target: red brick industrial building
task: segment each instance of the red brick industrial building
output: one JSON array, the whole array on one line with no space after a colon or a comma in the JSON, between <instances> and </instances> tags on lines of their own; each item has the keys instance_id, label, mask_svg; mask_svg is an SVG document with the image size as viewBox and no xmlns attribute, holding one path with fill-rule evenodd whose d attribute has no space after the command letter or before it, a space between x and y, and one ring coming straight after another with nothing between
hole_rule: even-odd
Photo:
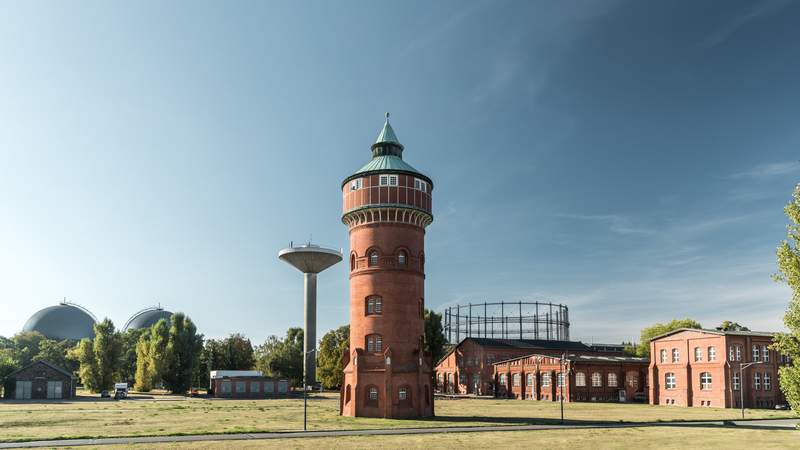
<instances>
[{"instance_id":1,"label":"red brick industrial building","mask_svg":"<svg viewBox=\"0 0 800 450\"><path fill-rule=\"evenodd\" d=\"M284 397L289 395L290 390L288 379L278 379L270 377L265 377L260 371L240 370L216 370L210 372L210 379L209 394L214 397L225 398L269 398Z\"/></svg>"},{"instance_id":2,"label":"red brick industrial building","mask_svg":"<svg viewBox=\"0 0 800 450\"><path fill-rule=\"evenodd\" d=\"M650 404L665 405L707 407L741 407L740 397L744 394L744 406L750 408L771 408L786 401L778 385L778 367L787 362L785 357L770 349L773 333L742 331L727 331L692 329L679 329L652 339L650 346L651 356L649 371ZM753 363L748 367L741 367Z\"/></svg>"},{"instance_id":3,"label":"red brick industrial building","mask_svg":"<svg viewBox=\"0 0 800 450\"><path fill-rule=\"evenodd\" d=\"M432 180L402 160L403 148L389 123L388 118L376 141L371 147L373 159L342 183L343 221L348 227L350 235L350 351L344 358L344 379L340 404L341 414L349 416L400 418L433 416L432 364L430 354L424 352L424 267L425 263L424 244L425 228L432 222L431 203Z\"/></svg>"},{"instance_id":4,"label":"red brick industrial building","mask_svg":"<svg viewBox=\"0 0 800 450\"><path fill-rule=\"evenodd\" d=\"M440 359L435 369L437 390L444 393L457 394L494 395L494 363L500 361L533 354L561 355L565 351L572 353L578 352L595 354L593 348L580 342L533 339L500 339L467 337L462 340Z\"/></svg>"},{"instance_id":5,"label":"red brick industrial building","mask_svg":"<svg viewBox=\"0 0 800 450\"><path fill-rule=\"evenodd\" d=\"M548 354L534 354L494 363L497 396L520 399L543 400L557 401L562 394L566 402L584 401L619 402L645 401L647 393L647 374L648 360L644 358L617 356L605 356L586 354L567 354L565 358Z\"/></svg>"}]
</instances>

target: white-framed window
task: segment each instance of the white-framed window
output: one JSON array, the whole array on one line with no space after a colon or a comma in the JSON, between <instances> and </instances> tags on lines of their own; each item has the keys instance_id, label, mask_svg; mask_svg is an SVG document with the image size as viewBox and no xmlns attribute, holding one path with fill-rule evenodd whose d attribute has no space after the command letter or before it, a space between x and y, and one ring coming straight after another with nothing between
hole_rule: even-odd
<instances>
[{"instance_id":1,"label":"white-framed window","mask_svg":"<svg viewBox=\"0 0 800 450\"><path fill-rule=\"evenodd\" d=\"M583 372L577 372L575 376L576 384L577 387L585 387L586 385L586 374Z\"/></svg>"},{"instance_id":2,"label":"white-framed window","mask_svg":"<svg viewBox=\"0 0 800 450\"><path fill-rule=\"evenodd\" d=\"M414 188L423 192L427 192L427 182L418 178L415 178L414 183Z\"/></svg>"},{"instance_id":3,"label":"white-framed window","mask_svg":"<svg viewBox=\"0 0 800 450\"><path fill-rule=\"evenodd\" d=\"M771 390L771 378L770 374L765 372L763 382L764 380L764 390Z\"/></svg>"},{"instance_id":4,"label":"white-framed window","mask_svg":"<svg viewBox=\"0 0 800 450\"><path fill-rule=\"evenodd\" d=\"M741 346L736 345L735 347L734 345L735 351L736 361L741 361Z\"/></svg>"},{"instance_id":5,"label":"white-framed window","mask_svg":"<svg viewBox=\"0 0 800 450\"><path fill-rule=\"evenodd\" d=\"M756 390L760 390L761 388L761 376L759 372L755 372L754 375L754 389Z\"/></svg>"},{"instance_id":6,"label":"white-framed window","mask_svg":"<svg viewBox=\"0 0 800 450\"><path fill-rule=\"evenodd\" d=\"M618 382L617 375L616 373L608 373L608 382L607 386L610 387L616 387L618 386Z\"/></svg>"},{"instance_id":7,"label":"white-framed window","mask_svg":"<svg viewBox=\"0 0 800 450\"><path fill-rule=\"evenodd\" d=\"M380 175L379 178L379 185L382 186L397 186L398 184L398 176L396 175Z\"/></svg>"},{"instance_id":8,"label":"white-framed window","mask_svg":"<svg viewBox=\"0 0 800 450\"><path fill-rule=\"evenodd\" d=\"M506 374L500 374L499 377L499 382L501 385L505 385L506 383Z\"/></svg>"},{"instance_id":9,"label":"white-framed window","mask_svg":"<svg viewBox=\"0 0 800 450\"><path fill-rule=\"evenodd\" d=\"M660 362L662 363L666 363L667 361L667 351L666 349L662 349L661 351L660 349Z\"/></svg>"},{"instance_id":10,"label":"white-framed window","mask_svg":"<svg viewBox=\"0 0 800 450\"><path fill-rule=\"evenodd\" d=\"M700 376L700 382L701 390L711 390L712 386L712 375L708 372L703 372Z\"/></svg>"},{"instance_id":11,"label":"white-framed window","mask_svg":"<svg viewBox=\"0 0 800 450\"><path fill-rule=\"evenodd\" d=\"M666 389L673 389L677 388L676 377L674 373L666 373L665 376L665 385Z\"/></svg>"},{"instance_id":12,"label":"white-framed window","mask_svg":"<svg viewBox=\"0 0 800 450\"><path fill-rule=\"evenodd\" d=\"M403 387L399 389L399 393L398 398L402 401L407 400L408 396L408 393L407 388Z\"/></svg>"},{"instance_id":13,"label":"white-framed window","mask_svg":"<svg viewBox=\"0 0 800 450\"><path fill-rule=\"evenodd\" d=\"M405 251L404 250L400 250L398 254L398 264L401 266L405 266L407 263L407 256Z\"/></svg>"},{"instance_id":14,"label":"white-framed window","mask_svg":"<svg viewBox=\"0 0 800 450\"><path fill-rule=\"evenodd\" d=\"M519 387L521 383L521 376L519 373L515 373L514 375L513 373L512 382L514 387Z\"/></svg>"},{"instance_id":15,"label":"white-framed window","mask_svg":"<svg viewBox=\"0 0 800 450\"><path fill-rule=\"evenodd\" d=\"M598 372L593 372L591 377L592 381L592 387L601 387L602 385L602 377L600 373Z\"/></svg>"},{"instance_id":16,"label":"white-framed window","mask_svg":"<svg viewBox=\"0 0 800 450\"><path fill-rule=\"evenodd\" d=\"M694 361L697 362L701 361L703 360L702 355L702 349L699 347L695 347L694 350Z\"/></svg>"},{"instance_id":17,"label":"white-framed window","mask_svg":"<svg viewBox=\"0 0 800 450\"><path fill-rule=\"evenodd\" d=\"M732 344L730 347L729 345L729 358L727 358L731 361L733 361L735 360L735 356L734 347Z\"/></svg>"},{"instance_id":18,"label":"white-framed window","mask_svg":"<svg viewBox=\"0 0 800 450\"><path fill-rule=\"evenodd\" d=\"M530 388L534 387L533 386L533 375L532 373L528 373L526 377L526 386Z\"/></svg>"},{"instance_id":19,"label":"white-framed window","mask_svg":"<svg viewBox=\"0 0 800 450\"><path fill-rule=\"evenodd\" d=\"M765 362L769 362L770 360L770 353L769 349L767 345L762 345L762 349L763 361Z\"/></svg>"},{"instance_id":20,"label":"white-framed window","mask_svg":"<svg viewBox=\"0 0 800 450\"><path fill-rule=\"evenodd\" d=\"M367 315L378 315L382 314L382 298L377 296L368 297L367 302Z\"/></svg>"},{"instance_id":21,"label":"white-framed window","mask_svg":"<svg viewBox=\"0 0 800 450\"><path fill-rule=\"evenodd\" d=\"M377 353L382 351L382 335L372 334L367 336L367 351L371 353Z\"/></svg>"},{"instance_id":22,"label":"white-framed window","mask_svg":"<svg viewBox=\"0 0 800 450\"><path fill-rule=\"evenodd\" d=\"M740 384L741 380L740 379L740 375L738 372L734 372L733 377L733 390L737 391L740 390Z\"/></svg>"},{"instance_id":23,"label":"white-framed window","mask_svg":"<svg viewBox=\"0 0 800 450\"><path fill-rule=\"evenodd\" d=\"M376 387L371 387L369 390L369 399L375 401L378 399L378 391Z\"/></svg>"},{"instance_id":24,"label":"white-framed window","mask_svg":"<svg viewBox=\"0 0 800 450\"><path fill-rule=\"evenodd\" d=\"M560 387L564 387L564 373L559 372L557 375L557 386Z\"/></svg>"},{"instance_id":25,"label":"white-framed window","mask_svg":"<svg viewBox=\"0 0 800 450\"><path fill-rule=\"evenodd\" d=\"M544 387L549 387L551 384L551 375L549 372L547 373L542 374L541 386Z\"/></svg>"},{"instance_id":26,"label":"white-framed window","mask_svg":"<svg viewBox=\"0 0 800 450\"><path fill-rule=\"evenodd\" d=\"M379 261L379 255L377 251L378 250L372 250L369 254L368 265L371 266L377 266Z\"/></svg>"},{"instance_id":27,"label":"white-framed window","mask_svg":"<svg viewBox=\"0 0 800 450\"><path fill-rule=\"evenodd\" d=\"M716 359L716 349L714 346L710 346L707 350L708 354L708 360L711 361L715 361Z\"/></svg>"},{"instance_id":28,"label":"white-framed window","mask_svg":"<svg viewBox=\"0 0 800 450\"><path fill-rule=\"evenodd\" d=\"M352 180L350 184L350 190L353 191L358 190L362 188L362 179L358 179Z\"/></svg>"},{"instance_id":29,"label":"white-framed window","mask_svg":"<svg viewBox=\"0 0 800 450\"><path fill-rule=\"evenodd\" d=\"M679 362L680 354L679 349L675 348L673 348L672 351L672 362L674 363Z\"/></svg>"},{"instance_id":30,"label":"white-framed window","mask_svg":"<svg viewBox=\"0 0 800 450\"><path fill-rule=\"evenodd\" d=\"M635 389L638 389L638 374L634 372L628 372L626 375L627 386Z\"/></svg>"},{"instance_id":31,"label":"white-framed window","mask_svg":"<svg viewBox=\"0 0 800 450\"><path fill-rule=\"evenodd\" d=\"M760 361L760 349L758 345L753 345L752 348L752 353L753 361Z\"/></svg>"}]
</instances>

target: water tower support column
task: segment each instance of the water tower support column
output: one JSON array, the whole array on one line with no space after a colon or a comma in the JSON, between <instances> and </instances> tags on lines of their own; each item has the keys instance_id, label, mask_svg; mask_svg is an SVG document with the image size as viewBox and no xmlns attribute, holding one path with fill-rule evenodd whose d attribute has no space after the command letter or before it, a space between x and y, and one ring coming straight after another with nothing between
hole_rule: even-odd
<instances>
[{"instance_id":1,"label":"water tower support column","mask_svg":"<svg viewBox=\"0 0 800 450\"><path fill-rule=\"evenodd\" d=\"M317 293L317 273L304 273L304 356L304 372L306 375L306 383L312 386L316 384L316 354L314 351L316 347L316 315Z\"/></svg>"}]
</instances>

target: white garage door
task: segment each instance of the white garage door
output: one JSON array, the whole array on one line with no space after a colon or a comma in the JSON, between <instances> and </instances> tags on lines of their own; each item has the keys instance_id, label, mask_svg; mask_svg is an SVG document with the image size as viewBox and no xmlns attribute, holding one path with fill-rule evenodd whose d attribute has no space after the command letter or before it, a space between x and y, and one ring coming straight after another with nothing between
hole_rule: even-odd
<instances>
[{"instance_id":1,"label":"white garage door","mask_svg":"<svg viewBox=\"0 0 800 450\"><path fill-rule=\"evenodd\" d=\"M20 400L24 400L31 399L32 383L31 381L17 381L16 384L15 398Z\"/></svg>"}]
</instances>

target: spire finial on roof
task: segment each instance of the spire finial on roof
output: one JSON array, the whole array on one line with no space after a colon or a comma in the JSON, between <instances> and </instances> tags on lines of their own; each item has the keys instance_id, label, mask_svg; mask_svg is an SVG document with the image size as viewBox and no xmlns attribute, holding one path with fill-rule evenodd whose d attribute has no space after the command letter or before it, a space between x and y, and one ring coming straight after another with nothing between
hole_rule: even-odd
<instances>
[{"instance_id":1,"label":"spire finial on roof","mask_svg":"<svg viewBox=\"0 0 800 450\"><path fill-rule=\"evenodd\" d=\"M389 122L390 112L385 113L386 120L376 140L375 144L382 143L390 143L395 144L402 147L393 130Z\"/></svg>"}]
</instances>

